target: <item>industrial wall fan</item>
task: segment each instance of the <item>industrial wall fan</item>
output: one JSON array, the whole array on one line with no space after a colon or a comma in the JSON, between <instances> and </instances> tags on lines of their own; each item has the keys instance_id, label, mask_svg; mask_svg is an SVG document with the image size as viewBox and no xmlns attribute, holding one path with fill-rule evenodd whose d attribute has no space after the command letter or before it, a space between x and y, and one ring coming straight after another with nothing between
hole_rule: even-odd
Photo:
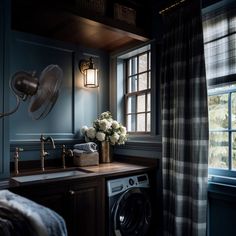
<instances>
[{"instance_id":1,"label":"industrial wall fan","mask_svg":"<svg viewBox=\"0 0 236 236\"><path fill-rule=\"evenodd\" d=\"M8 112L4 113L0 113L0 118L10 115L17 111L19 107L21 100L26 101L28 97L30 101L28 111L32 118L36 120L45 118L52 109L58 97L61 83L63 75L62 69L57 65L48 65L42 72L39 79L35 77L35 73L30 73L23 71L18 72L13 75L10 81L10 87L16 97L17 103L15 108Z\"/></svg>"}]
</instances>

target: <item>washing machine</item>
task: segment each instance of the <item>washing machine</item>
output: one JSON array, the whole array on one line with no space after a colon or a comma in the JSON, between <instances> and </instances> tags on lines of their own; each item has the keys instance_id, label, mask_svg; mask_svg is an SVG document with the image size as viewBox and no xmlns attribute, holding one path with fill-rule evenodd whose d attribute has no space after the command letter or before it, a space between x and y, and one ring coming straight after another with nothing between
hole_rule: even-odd
<instances>
[{"instance_id":1,"label":"washing machine","mask_svg":"<svg viewBox=\"0 0 236 236\"><path fill-rule=\"evenodd\" d=\"M144 173L139 175L132 176L110 180L107 181L108 208L108 236L150 236L150 230L152 222L152 206L150 192L150 187L148 174Z\"/></svg>"}]
</instances>

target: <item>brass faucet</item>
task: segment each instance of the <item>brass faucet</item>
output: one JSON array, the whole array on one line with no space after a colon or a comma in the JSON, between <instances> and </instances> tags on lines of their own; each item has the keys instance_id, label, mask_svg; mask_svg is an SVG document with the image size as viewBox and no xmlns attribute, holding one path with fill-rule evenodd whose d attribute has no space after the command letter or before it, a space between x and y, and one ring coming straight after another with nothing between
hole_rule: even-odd
<instances>
[{"instance_id":1,"label":"brass faucet","mask_svg":"<svg viewBox=\"0 0 236 236\"><path fill-rule=\"evenodd\" d=\"M62 145L62 167L65 169L66 168L65 161L66 156L73 156L73 151L70 149L66 149L66 146L64 145Z\"/></svg>"},{"instance_id":2,"label":"brass faucet","mask_svg":"<svg viewBox=\"0 0 236 236\"><path fill-rule=\"evenodd\" d=\"M19 173L18 163L19 161L19 152L24 150L23 149L23 148L16 147L15 149L14 158L15 168L15 172L14 170L15 175L18 175Z\"/></svg>"},{"instance_id":3,"label":"brass faucet","mask_svg":"<svg viewBox=\"0 0 236 236\"><path fill-rule=\"evenodd\" d=\"M52 144L53 149L55 149L55 144L53 138L49 136L50 137L45 138L41 133L40 141L41 145L40 157L41 161L41 170L44 171L45 169L44 167L45 157L49 155L49 153L45 151L45 148L44 147L45 143L49 142L49 140Z\"/></svg>"}]
</instances>

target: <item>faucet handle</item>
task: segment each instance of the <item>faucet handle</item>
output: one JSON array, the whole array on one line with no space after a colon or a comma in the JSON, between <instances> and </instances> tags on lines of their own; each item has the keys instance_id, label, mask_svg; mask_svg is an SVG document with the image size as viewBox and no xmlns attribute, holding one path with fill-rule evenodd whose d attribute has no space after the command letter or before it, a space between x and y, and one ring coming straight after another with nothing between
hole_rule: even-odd
<instances>
[{"instance_id":1,"label":"faucet handle","mask_svg":"<svg viewBox=\"0 0 236 236\"><path fill-rule=\"evenodd\" d=\"M62 165L64 169L66 168L65 161L66 163L65 159L67 156L72 157L73 155L73 153L71 149L66 149L66 147L63 143L62 148Z\"/></svg>"},{"instance_id":2,"label":"faucet handle","mask_svg":"<svg viewBox=\"0 0 236 236\"><path fill-rule=\"evenodd\" d=\"M62 148L62 153L65 153L66 151L66 147L63 143Z\"/></svg>"},{"instance_id":3,"label":"faucet handle","mask_svg":"<svg viewBox=\"0 0 236 236\"><path fill-rule=\"evenodd\" d=\"M15 148L14 158L19 158L19 152L25 151L23 150L25 149L18 147Z\"/></svg>"},{"instance_id":4,"label":"faucet handle","mask_svg":"<svg viewBox=\"0 0 236 236\"><path fill-rule=\"evenodd\" d=\"M45 151L44 153L44 157L51 155L48 153L50 152Z\"/></svg>"},{"instance_id":5,"label":"faucet handle","mask_svg":"<svg viewBox=\"0 0 236 236\"><path fill-rule=\"evenodd\" d=\"M15 169L15 175L18 175L19 173L19 169L18 165L19 159L19 152L25 150L23 148L17 147L16 146L14 155Z\"/></svg>"}]
</instances>

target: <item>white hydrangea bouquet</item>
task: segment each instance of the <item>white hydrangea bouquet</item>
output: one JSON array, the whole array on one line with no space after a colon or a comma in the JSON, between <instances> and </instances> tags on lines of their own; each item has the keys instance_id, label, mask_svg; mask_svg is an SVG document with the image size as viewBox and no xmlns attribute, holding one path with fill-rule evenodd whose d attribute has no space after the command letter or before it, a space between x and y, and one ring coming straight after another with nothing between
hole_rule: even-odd
<instances>
[{"instance_id":1,"label":"white hydrangea bouquet","mask_svg":"<svg viewBox=\"0 0 236 236\"><path fill-rule=\"evenodd\" d=\"M112 145L119 144L117 145L124 144L128 137L126 129L124 126L112 118L111 112L107 111L108 112L103 112L99 117L99 118L94 121L92 127L83 126L81 129L82 134L84 135L86 143L87 142L93 141L97 142L96 141L102 142L103 141L107 141Z\"/></svg>"}]
</instances>

